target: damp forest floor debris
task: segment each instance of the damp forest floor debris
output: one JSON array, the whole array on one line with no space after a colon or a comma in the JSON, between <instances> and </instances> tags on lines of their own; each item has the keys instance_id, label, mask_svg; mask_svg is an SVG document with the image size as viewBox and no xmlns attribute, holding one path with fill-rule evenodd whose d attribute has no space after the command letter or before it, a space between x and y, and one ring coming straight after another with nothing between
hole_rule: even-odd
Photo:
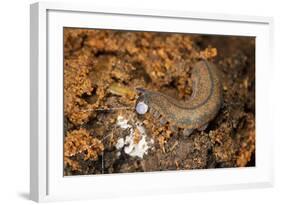
<instances>
[{"instance_id":1,"label":"damp forest floor debris","mask_svg":"<svg viewBox=\"0 0 281 205\"><path fill-rule=\"evenodd\" d=\"M175 170L182 170L255 166L255 38L249 37L205 35L147 32L135 32L86 29L64 28L64 176L118 173ZM191 74L192 66L201 59L207 59L215 64L220 71L223 93L223 103L217 116L212 120L204 131L195 131L188 137L175 132L169 126L163 125L149 115L138 115L134 110L137 94L134 88L141 87L161 92L180 100L188 100L192 93L192 83Z\"/></svg>"}]
</instances>

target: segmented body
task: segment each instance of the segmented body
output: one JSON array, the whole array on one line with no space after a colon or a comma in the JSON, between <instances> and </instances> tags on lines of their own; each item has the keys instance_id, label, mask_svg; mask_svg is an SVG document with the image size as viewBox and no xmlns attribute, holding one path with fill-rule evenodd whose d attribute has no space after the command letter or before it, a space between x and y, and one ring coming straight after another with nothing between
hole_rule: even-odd
<instances>
[{"instance_id":1,"label":"segmented body","mask_svg":"<svg viewBox=\"0 0 281 205\"><path fill-rule=\"evenodd\" d=\"M143 89L138 89L141 93L140 97L138 98L137 103L142 102L148 105L149 110L154 116L159 117L162 122L168 122L173 125L179 128L184 128L189 130L198 129L202 128L210 122L217 114L220 108L222 101L222 91L221 84L219 76L217 69L215 65L205 60L202 60L194 65L192 71L193 92L191 98L184 102L178 100L159 92L156 92Z\"/></svg>"}]
</instances>

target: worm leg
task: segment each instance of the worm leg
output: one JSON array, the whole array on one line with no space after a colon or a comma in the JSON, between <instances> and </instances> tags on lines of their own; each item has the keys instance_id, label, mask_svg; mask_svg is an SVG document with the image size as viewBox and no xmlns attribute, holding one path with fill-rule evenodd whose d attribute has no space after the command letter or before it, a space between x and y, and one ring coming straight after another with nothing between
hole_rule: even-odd
<instances>
[{"instance_id":1,"label":"worm leg","mask_svg":"<svg viewBox=\"0 0 281 205\"><path fill-rule=\"evenodd\" d=\"M163 117L160 118L160 123L161 125L165 125L167 122L167 120Z\"/></svg>"},{"instance_id":2,"label":"worm leg","mask_svg":"<svg viewBox=\"0 0 281 205\"><path fill-rule=\"evenodd\" d=\"M183 135L187 137L188 136L193 132L193 129L189 129L185 128L183 131Z\"/></svg>"},{"instance_id":3,"label":"worm leg","mask_svg":"<svg viewBox=\"0 0 281 205\"><path fill-rule=\"evenodd\" d=\"M208 126L208 124L206 124L204 125L197 129L200 131L204 131Z\"/></svg>"}]
</instances>

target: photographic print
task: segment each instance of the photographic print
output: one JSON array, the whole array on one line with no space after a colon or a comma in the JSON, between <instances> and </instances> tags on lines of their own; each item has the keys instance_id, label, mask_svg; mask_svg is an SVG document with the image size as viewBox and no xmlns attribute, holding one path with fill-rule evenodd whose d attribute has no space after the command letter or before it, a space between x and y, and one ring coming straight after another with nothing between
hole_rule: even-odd
<instances>
[{"instance_id":1,"label":"photographic print","mask_svg":"<svg viewBox=\"0 0 281 205\"><path fill-rule=\"evenodd\" d=\"M64 75L64 140L64 176L165 171L245 167L255 166L255 37L155 32L71 28L65 27L63 33Z\"/></svg>"}]
</instances>

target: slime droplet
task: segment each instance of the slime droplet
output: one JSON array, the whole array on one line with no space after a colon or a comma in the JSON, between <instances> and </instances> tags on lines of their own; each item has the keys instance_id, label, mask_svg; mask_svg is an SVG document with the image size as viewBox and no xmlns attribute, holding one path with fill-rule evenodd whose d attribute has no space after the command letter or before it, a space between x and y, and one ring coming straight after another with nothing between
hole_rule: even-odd
<instances>
[{"instance_id":1,"label":"slime droplet","mask_svg":"<svg viewBox=\"0 0 281 205\"><path fill-rule=\"evenodd\" d=\"M148 110L148 105L143 102L138 102L138 103L136 107L136 112L139 114L145 114Z\"/></svg>"}]
</instances>

